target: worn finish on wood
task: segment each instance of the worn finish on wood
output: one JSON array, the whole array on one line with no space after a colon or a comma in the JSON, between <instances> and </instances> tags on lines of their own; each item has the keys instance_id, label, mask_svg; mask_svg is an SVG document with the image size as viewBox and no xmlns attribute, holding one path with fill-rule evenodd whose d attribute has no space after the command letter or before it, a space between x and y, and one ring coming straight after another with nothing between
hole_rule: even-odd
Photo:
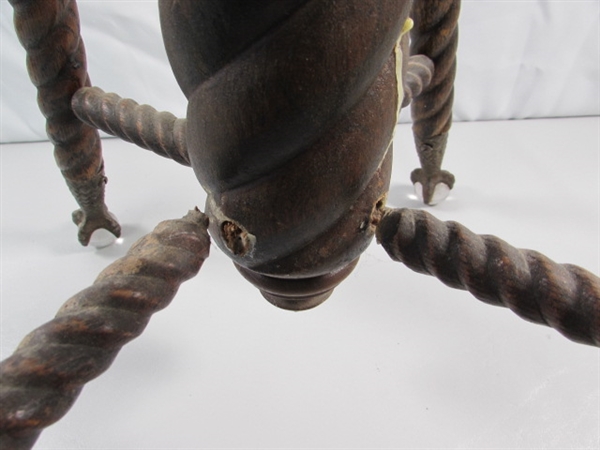
<instances>
[{"instance_id":1,"label":"worn finish on wood","mask_svg":"<svg viewBox=\"0 0 600 450\"><path fill-rule=\"evenodd\" d=\"M451 190L455 181L454 176L441 168L452 120L452 110L454 91L454 82L456 70L456 53L458 42L458 19L460 8L460 0L422 0L414 3L412 14L414 26L411 32L411 55L423 54L433 61L435 69L432 81L412 102L413 131L421 168L413 170L410 181L421 186L423 201L428 204L437 203L436 186L443 183Z\"/></svg>"},{"instance_id":2,"label":"worn finish on wood","mask_svg":"<svg viewBox=\"0 0 600 450\"><path fill-rule=\"evenodd\" d=\"M467 290L477 298L487 303L507 307L526 320L550 326L574 341L600 347L600 278L577 266L556 263L539 253L531 250L516 249L495 236L477 235L456 222L443 222L424 211L406 209L386 210L377 230L377 238L392 258L403 263L416 272L433 275L450 287Z\"/></svg>"},{"instance_id":3,"label":"worn finish on wood","mask_svg":"<svg viewBox=\"0 0 600 450\"><path fill-rule=\"evenodd\" d=\"M107 267L90 287L70 298L61 308L54 319L30 333L21 343L14 353L0 364L0 448L10 450L31 447L42 430L62 417L73 404L85 383L98 376L108 368L123 346L142 333L153 314L169 305L182 282L196 275L209 252L210 241L207 232L208 218L196 209L188 213L184 218L162 222L152 232L135 243L124 257Z\"/></svg>"},{"instance_id":4,"label":"worn finish on wood","mask_svg":"<svg viewBox=\"0 0 600 450\"><path fill-rule=\"evenodd\" d=\"M32 332L0 367L0 446L13 449L31 448L42 428L61 418L74 402L84 383L104 372L124 344L141 333L153 313L169 304L181 282L197 273L209 250L208 226L219 246L231 256L242 275L256 285L270 302L282 308L297 310L318 306L349 273L375 233L390 255L418 272L433 274L452 287L466 289L485 302L508 307L527 320L549 325L576 341L600 346L600 280L580 267L556 264L537 252L515 249L496 237L475 235L457 223L443 223L420 211L385 209L391 164L391 138L400 106L412 103L415 136L422 167L411 174L414 182L422 184L425 203L432 203L437 183L452 187L454 176L440 169L451 121L459 0L380 0L376 1L238 0L215 2L195 0L158 0L167 52L180 87L189 100L187 120L172 116L89 86L74 0L9 0L14 7L17 32L28 53L28 65L56 152L57 161L82 210L73 214L80 227L80 240L86 244L93 229L104 227L118 235L118 227L103 204L104 175L97 132L81 121L192 167L208 194L207 217L196 210L181 220L166 222L132 247L127 256L107 268L91 287L71 298L52 321ZM408 15L411 9L415 24L408 59Z\"/></svg>"},{"instance_id":5,"label":"worn finish on wood","mask_svg":"<svg viewBox=\"0 0 600 450\"><path fill-rule=\"evenodd\" d=\"M403 108L409 105L414 97L418 97L425 88L430 84L433 77L434 69L433 61L424 55L413 55L408 58L407 63L406 75L404 79L404 97L402 105Z\"/></svg>"},{"instance_id":6,"label":"worn finish on wood","mask_svg":"<svg viewBox=\"0 0 600 450\"><path fill-rule=\"evenodd\" d=\"M86 68L86 60L83 42L80 37L78 12L75 0L9 0L14 9L14 22L18 38L27 52L27 68L32 82L38 90L38 102L40 109L47 121L47 134L54 146L55 158L69 188L80 207L73 215L73 220L79 226L78 237L82 245L87 245L93 232L100 228L106 229L116 236L120 236L120 227L104 203L104 187L106 183L99 137L97 130L84 124L76 118L71 109L71 98L78 89L90 84Z\"/></svg>"},{"instance_id":7,"label":"worn finish on wood","mask_svg":"<svg viewBox=\"0 0 600 450\"><path fill-rule=\"evenodd\" d=\"M191 164L208 197L206 212L211 220L210 232L219 247L229 254L245 277L253 281L269 301L293 309L311 308L327 297L373 238L374 228L370 225L377 204L387 193L391 166L391 141L402 97L402 86L396 70L398 40L410 10L410 1L384 0L373 2L354 0L339 2L299 0L210 2L161 0L159 4L162 30L167 53L177 79L189 102L187 117L187 141Z\"/></svg>"},{"instance_id":8,"label":"worn finish on wood","mask_svg":"<svg viewBox=\"0 0 600 450\"><path fill-rule=\"evenodd\" d=\"M94 88L81 88L73 97L73 108L82 120L192 167L208 194L207 208L212 233L220 247L231 256L242 275L256 285L270 302L288 309L307 309L328 298L333 288L350 273L363 249L368 245L382 212L389 180L392 134L399 107L412 101L415 133L423 168L413 173L413 181L422 182L426 201L430 201L439 182L452 187L453 177L440 168L451 119L460 0L388 1L310 2L301 0L212 2L160 0L159 5L166 49L177 79L189 102L187 121ZM78 30L75 2L14 1L18 26L35 36L46 36L32 29L51 26L39 18L45 7L56 8L60 23L66 11ZM407 59L411 21L407 19L409 10L414 20L410 43L411 56ZM46 44L30 54L38 56L53 49ZM55 55L50 52L39 60L52 61Z\"/></svg>"},{"instance_id":9,"label":"worn finish on wood","mask_svg":"<svg viewBox=\"0 0 600 450\"><path fill-rule=\"evenodd\" d=\"M83 122L93 127L154 152L161 156L172 159L180 164L190 166L186 143L186 120L177 118L169 112L160 112L148 105L141 105L130 99L124 99L113 93L107 93L96 87L85 87L78 90L74 95L71 102L74 113Z\"/></svg>"}]
</instances>

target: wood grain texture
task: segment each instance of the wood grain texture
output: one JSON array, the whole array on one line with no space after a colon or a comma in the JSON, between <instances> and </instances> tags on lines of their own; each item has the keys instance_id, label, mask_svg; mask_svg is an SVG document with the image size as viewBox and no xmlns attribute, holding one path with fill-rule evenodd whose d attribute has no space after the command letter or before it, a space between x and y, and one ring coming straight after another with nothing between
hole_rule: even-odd
<instances>
[{"instance_id":1,"label":"wood grain texture","mask_svg":"<svg viewBox=\"0 0 600 450\"><path fill-rule=\"evenodd\" d=\"M339 272L357 259L373 237L372 221L377 204L387 193L391 164L391 140L400 103L395 49L410 8L410 1L324 1L244 2L178 1L164 0L159 3L165 45L176 76L189 101L187 117L187 139L191 165L209 196L205 212L211 217L211 233L217 243L244 272L251 271L254 279L263 277L270 290L279 278L287 282L276 295L289 296L307 304L300 287L289 290L289 283L313 285L316 278ZM253 21L244 17L251 3ZM340 281L336 279L324 289L328 292Z\"/></svg>"},{"instance_id":2,"label":"wood grain texture","mask_svg":"<svg viewBox=\"0 0 600 450\"><path fill-rule=\"evenodd\" d=\"M46 120L47 135L54 146L55 159L69 188L80 207L73 215L73 220L79 226L78 237L82 245L87 245L93 232L100 228L106 229L116 236L120 236L120 226L109 212L104 202L104 191L106 180L99 136L97 130L81 122L74 114L71 108L71 98L77 90L91 84L87 72L84 44L80 36L78 11L75 0L9 0L14 9L14 23L19 40L27 52L27 69L32 82L38 90L38 105Z\"/></svg>"},{"instance_id":3,"label":"wood grain texture","mask_svg":"<svg viewBox=\"0 0 600 450\"><path fill-rule=\"evenodd\" d=\"M43 429L60 419L70 408L77 398L84 384L102 374L111 364L123 346L142 333L153 314L168 306L182 283L197 274L209 252L210 241L206 231L208 218L196 209L181 219L161 222L152 232L135 243L124 257L116 261L104 270L90 287L71 297L61 308L54 319L39 327L26 336L12 355L0 363L0 449L30 449Z\"/></svg>"},{"instance_id":4,"label":"wood grain texture","mask_svg":"<svg viewBox=\"0 0 600 450\"><path fill-rule=\"evenodd\" d=\"M583 268L569 264L559 264L534 250L518 249L495 236L475 234L459 223L441 221L424 211L405 209L386 209L377 232L377 239L393 259L403 263L414 271L434 276L450 287L467 290L480 300L493 305L507 307L526 320L554 328L572 341L600 347L600 278Z\"/></svg>"},{"instance_id":5,"label":"wood grain texture","mask_svg":"<svg viewBox=\"0 0 600 450\"><path fill-rule=\"evenodd\" d=\"M451 189L454 185L454 176L441 168L452 120L452 109L454 98L454 83L456 72L456 54L458 43L458 20L461 4L460 0L423 0L414 3L412 14L415 24L411 34L411 55L424 55L432 60L435 68L433 78L429 84L413 101L411 105L415 143L421 166L412 172L411 181L422 185L423 202L431 205L437 184L443 183Z\"/></svg>"}]
</instances>

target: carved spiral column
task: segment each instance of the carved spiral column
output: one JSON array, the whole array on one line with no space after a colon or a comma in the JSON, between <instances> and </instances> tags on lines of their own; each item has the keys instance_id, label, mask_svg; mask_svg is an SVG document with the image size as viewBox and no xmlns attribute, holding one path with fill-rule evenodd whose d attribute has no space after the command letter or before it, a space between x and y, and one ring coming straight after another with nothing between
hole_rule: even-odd
<instances>
[{"instance_id":1,"label":"carved spiral column","mask_svg":"<svg viewBox=\"0 0 600 450\"><path fill-rule=\"evenodd\" d=\"M530 250L516 249L497 237L486 235L476 235L461 224L454 222L443 222L421 210L399 209L385 211L377 230L377 239L393 259L403 263L414 271L435 276L450 287L467 290L477 298L489 304L507 307L524 319L554 328L571 340L600 347L600 278L578 266L556 263L540 253Z\"/></svg>"},{"instance_id":2,"label":"carved spiral column","mask_svg":"<svg viewBox=\"0 0 600 450\"><path fill-rule=\"evenodd\" d=\"M55 159L69 188L80 207L73 215L73 220L79 226L78 239L84 245L88 245L92 232L100 228L106 229L116 236L120 236L120 227L108 210L104 202L104 187L106 183L99 136L96 130L80 122L71 110L71 98L78 89L90 84L87 72L84 46L80 37L78 12L75 0L8 0L14 9L14 23L18 38L27 52L27 67L32 83L37 87L39 108L47 121L47 134L54 146Z\"/></svg>"},{"instance_id":3,"label":"carved spiral column","mask_svg":"<svg viewBox=\"0 0 600 450\"><path fill-rule=\"evenodd\" d=\"M187 115L187 144L191 164L208 197L206 212L211 219L210 232L218 246L232 259L242 274L260 289L267 300L280 307L297 310L313 307L326 299L337 284L348 275L374 235L370 217L388 190L392 154L391 141L402 99L401 54L397 45L410 11L410 0L281 0L212 2L193 0L159 0L161 23L167 54L180 87L189 100Z\"/></svg>"},{"instance_id":4,"label":"carved spiral column","mask_svg":"<svg viewBox=\"0 0 600 450\"><path fill-rule=\"evenodd\" d=\"M460 8L460 0L420 0L413 3L412 15L414 27L411 33L411 55L425 55L433 61L435 68L432 81L412 102L413 131L421 168L413 171L411 175L411 182L421 185L423 201L428 204L433 204L443 199L443 193L454 186L454 175L441 169L443 158L452 121L452 111L456 65L456 53L458 42L458 19Z\"/></svg>"},{"instance_id":5,"label":"carved spiral column","mask_svg":"<svg viewBox=\"0 0 600 450\"><path fill-rule=\"evenodd\" d=\"M107 93L96 87L84 87L75 93L72 100L72 108L79 119L87 124L126 141L187 166L190 165L186 141L186 119L181 119L168 112L160 112L148 105L140 105L132 99L124 99L113 93Z\"/></svg>"},{"instance_id":6,"label":"carved spiral column","mask_svg":"<svg viewBox=\"0 0 600 450\"><path fill-rule=\"evenodd\" d=\"M72 297L62 306L53 320L38 328L26 336L12 355L0 363L0 449L13 450L30 449L43 429L60 419L70 408L78 396L84 384L102 374L111 364L123 346L142 333L153 314L168 306L182 282L196 275L209 252L210 241L206 231L208 223L206 216L196 209L181 219L162 222L152 232L135 243L124 257L113 263L102 272L91 286Z\"/></svg>"}]
</instances>

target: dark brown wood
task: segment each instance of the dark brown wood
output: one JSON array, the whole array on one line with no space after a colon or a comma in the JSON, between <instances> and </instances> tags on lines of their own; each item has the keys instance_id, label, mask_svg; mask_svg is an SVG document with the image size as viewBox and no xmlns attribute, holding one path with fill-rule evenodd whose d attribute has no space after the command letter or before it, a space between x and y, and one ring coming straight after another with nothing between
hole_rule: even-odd
<instances>
[{"instance_id":1,"label":"dark brown wood","mask_svg":"<svg viewBox=\"0 0 600 450\"><path fill-rule=\"evenodd\" d=\"M367 3L363 0L331 1L253 1L213 2L193 0L163 0L159 2L165 46L179 84L189 100L187 138L190 161L199 180L209 195L205 210L211 220L210 232L217 244L261 290L268 300L297 310L316 305L311 287L327 280L318 297L324 300L342 277L330 277L331 273L345 273L371 241L374 231L372 215L387 192L391 166L391 141L400 103L396 65L396 45L411 8L410 1L388 0Z\"/></svg>"},{"instance_id":2,"label":"dark brown wood","mask_svg":"<svg viewBox=\"0 0 600 450\"><path fill-rule=\"evenodd\" d=\"M93 285L70 298L61 308L54 319L30 333L11 356L0 363L0 448L4 450L29 449L44 428L59 420L72 406L84 384L103 373L110 365L122 347L143 332L152 315L169 305L181 283L196 275L209 253L210 241L207 232L207 217L196 209L181 219L162 222L152 232L135 243L124 257L113 263L100 274Z\"/></svg>"},{"instance_id":3,"label":"dark brown wood","mask_svg":"<svg viewBox=\"0 0 600 450\"><path fill-rule=\"evenodd\" d=\"M414 271L435 276L450 287L468 290L477 298L489 304L507 307L526 320L552 327L573 341L600 347L600 278L580 267L568 264L558 264L541 254L531 250L516 249L495 236L477 235L456 222L443 222L424 211L406 209L386 210L377 231L377 238L392 258L403 263Z\"/></svg>"},{"instance_id":4,"label":"dark brown wood","mask_svg":"<svg viewBox=\"0 0 600 450\"><path fill-rule=\"evenodd\" d=\"M434 69L434 62L424 55L414 55L409 57L407 61L406 74L404 80L404 97L402 105L403 108L407 106L411 103L413 98L418 97L425 88L430 84L433 77ZM404 53L408 55L408 52Z\"/></svg>"},{"instance_id":5,"label":"dark brown wood","mask_svg":"<svg viewBox=\"0 0 600 450\"><path fill-rule=\"evenodd\" d=\"M421 0L413 3L412 15L414 27L411 33L411 55L424 55L432 60L435 68L432 81L412 102L413 131L417 150L422 168L413 170L410 181L421 184L423 201L427 204L433 204L436 187L441 182L450 189L454 186L455 179L451 173L441 169L449 132L452 121L452 110L454 91L454 82L456 70L456 53L458 42L458 18L460 10L460 0Z\"/></svg>"},{"instance_id":6,"label":"dark brown wood","mask_svg":"<svg viewBox=\"0 0 600 450\"><path fill-rule=\"evenodd\" d=\"M207 217L195 210L182 220L166 222L131 248L127 256L107 268L89 288L69 299L52 321L32 332L0 367L0 447L10 449L31 448L42 429L62 417L75 400L84 383L104 372L123 345L140 334L153 313L169 304L181 282L195 274L208 254L208 226L218 245L230 256L243 276L257 286L271 304L298 311L319 305L350 272L375 233L390 255L418 272L433 274L452 287L466 289L485 302L509 307L525 319L550 325L577 342L600 345L600 280L580 267L556 264L537 252L515 249L496 237L475 235L457 223L441 223L422 211L385 209L392 159L391 140L400 106L412 101L415 137L422 166L412 174L413 181L423 184L425 203L430 203L437 183L453 186L454 177L440 169L451 121L459 0L393 0L229 0L159 0L161 22L168 55L180 87L189 100L187 121L85 86L89 86L75 0L12 0L17 32L28 55L28 68L55 147L57 161L82 210L73 214L80 225L80 240L85 244L94 228L105 227L118 235L118 228L103 202L104 173L97 132L74 117L72 106L83 121L191 166L208 194ZM411 7L414 20L410 59L407 54L408 37L401 38Z\"/></svg>"},{"instance_id":7,"label":"dark brown wood","mask_svg":"<svg viewBox=\"0 0 600 450\"><path fill-rule=\"evenodd\" d=\"M141 105L130 99L124 99L113 93L107 93L96 87L85 87L78 90L73 96L71 103L75 115L83 122L93 127L132 143L142 148L150 150L161 156L171 159L183 165L190 166L186 140L186 120L178 118L168 112L159 112L148 105Z\"/></svg>"},{"instance_id":8,"label":"dark brown wood","mask_svg":"<svg viewBox=\"0 0 600 450\"><path fill-rule=\"evenodd\" d=\"M75 0L9 0L14 9L14 22L18 38L27 52L27 68L32 82L38 90L38 102L40 109L47 121L47 134L54 147L55 159L69 188L81 208L73 213L73 221L79 226L78 239L84 245L88 244L93 232L101 227L119 237L120 226L104 204L104 188L106 180L99 136L96 129L84 124L76 118L71 109L71 98L79 88L90 85L86 67L85 49L80 36L78 11Z\"/></svg>"}]
</instances>

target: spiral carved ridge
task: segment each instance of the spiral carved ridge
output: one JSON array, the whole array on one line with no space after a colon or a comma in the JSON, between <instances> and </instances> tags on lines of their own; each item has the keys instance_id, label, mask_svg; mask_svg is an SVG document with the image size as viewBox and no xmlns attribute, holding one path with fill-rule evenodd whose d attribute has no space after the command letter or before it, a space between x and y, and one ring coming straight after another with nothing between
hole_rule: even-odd
<instances>
[{"instance_id":1,"label":"spiral carved ridge","mask_svg":"<svg viewBox=\"0 0 600 450\"><path fill-rule=\"evenodd\" d=\"M531 250L516 249L495 236L477 235L456 222L442 222L424 211L404 209L386 211L377 229L377 239L393 259L402 262L414 271L435 276L450 287L467 290L484 302L509 308L524 319L554 328L571 340L600 347L600 278L578 266L556 263L539 253Z\"/></svg>"},{"instance_id":2,"label":"spiral carved ridge","mask_svg":"<svg viewBox=\"0 0 600 450\"><path fill-rule=\"evenodd\" d=\"M123 345L141 334L154 313L166 307L174 297L180 284L197 273L209 251L206 216L196 209L181 219L162 222L148 235L136 242L125 256L106 268L90 287L70 298L61 308L54 319L30 333L21 343L13 354L0 364L0 449L22 449L31 447L43 429L60 419L72 405L85 383L98 376L108 368Z\"/></svg>"},{"instance_id":3,"label":"spiral carved ridge","mask_svg":"<svg viewBox=\"0 0 600 450\"><path fill-rule=\"evenodd\" d=\"M38 105L47 121L47 134L54 146L55 159L69 188L81 209L73 214L74 221L80 226L78 236L81 243L87 245L93 231L104 227L116 236L120 236L120 227L104 205L104 186L106 182L98 132L78 120L71 109L71 98L78 89L90 84L87 72L84 46L79 34L79 17L75 0L9 0L14 9L14 23L18 38L27 52L27 68L32 82L38 90Z\"/></svg>"},{"instance_id":4,"label":"spiral carved ridge","mask_svg":"<svg viewBox=\"0 0 600 450\"><path fill-rule=\"evenodd\" d=\"M283 279L280 288L294 298L314 295L313 286L328 292L338 281L322 284L314 279L344 273L369 243L374 230L367 225L375 205L387 192L391 162L390 144L401 100L395 49L410 8L410 1L386 0L285 0L212 2L160 0L161 25L167 53L180 87L188 98L187 141L192 167L208 194L206 212L211 218L211 235L246 276L264 290ZM300 285L308 287L303 294Z\"/></svg>"},{"instance_id":5,"label":"spiral carved ridge","mask_svg":"<svg viewBox=\"0 0 600 450\"><path fill-rule=\"evenodd\" d=\"M434 65L430 58L423 55L412 55L408 60L406 77L404 81L404 97L402 107L406 107L411 103L412 99L418 97L421 93L431 82L434 72Z\"/></svg>"},{"instance_id":6,"label":"spiral carved ridge","mask_svg":"<svg viewBox=\"0 0 600 450\"><path fill-rule=\"evenodd\" d=\"M427 0L415 3L413 10L413 17L415 25L411 33L411 55L425 55L433 61L435 70L432 80L426 88L412 104L413 128L415 135L423 139L449 132L452 120L452 109L454 89L453 85L456 71L456 52L458 44L458 18L460 10L460 2L455 0L434 1Z\"/></svg>"},{"instance_id":7,"label":"spiral carved ridge","mask_svg":"<svg viewBox=\"0 0 600 450\"><path fill-rule=\"evenodd\" d=\"M130 99L124 99L113 93L106 93L96 87L86 87L77 91L72 100L72 106L75 113L80 120L100 130L154 152L159 155L173 160L183 165L190 166L185 139L186 119L179 119L169 112L160 112L148 105L141 105Z\"/></svg>"},{"instance_id":8,"label":"spiral carved ridge","mask_svg":"<svg viewBox=\"0 0 600 450\"><path fill-rule=\"evenodd\" d=\"M448 132L452 123L452 111L454 92L454 82L456 71L456 54L458 43L458 20L460 9L460 0L424 0L414 3L412 14L415 24L411 34L411 55L425 55L433 61L435 69L431 82L412 102L411 108L412 112L414 138L421 165L421 169L416 169L411 175L412 182L421 184L423 188L423 201L428 204L432 203L437 184L444 183L451 189L454 184L454 176L441 168L447 142Z\"/></svg>"}]
</instances>

